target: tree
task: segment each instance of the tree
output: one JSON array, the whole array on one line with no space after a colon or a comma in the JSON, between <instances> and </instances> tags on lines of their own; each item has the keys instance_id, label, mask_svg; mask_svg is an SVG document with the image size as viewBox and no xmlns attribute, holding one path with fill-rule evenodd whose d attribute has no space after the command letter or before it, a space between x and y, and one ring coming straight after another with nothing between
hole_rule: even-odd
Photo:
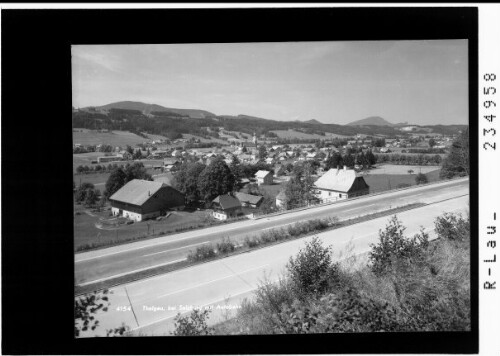
<instances>
[{"instance_id":1,"label":"tree","mask_svg":"<svg viewBox=\"0 0 500 356\"><path fill-rule=\"evenodd\" d=\"M449 179L458 176L464 176L469 175L470 166L469 149L469 130L467 127L453 143L451 147L450 151L446 158L442 162L442 168L440 173L440 177Z\"/></svg>"},{"instance_id":2,"label":"tree","mask_svg":"<svg viewBox=\"0 0 500 356\"><path fill-rule=\"evenodd\" d=\"M428 183L428 179L426 175L422 173L418 173L415 177L415 180L417 185L422 184Z\"/></svg>"},{"instance_id":3,"label":"tree","mask_svg":"<svg viewBox=\"0 0 500 356\"><path fill-rule=\"evenodd\" d=\"M84 182L77 188L75 195L75 202L77 203L81 203L85 200L86 196L87 190L91 189L92 190L95 188L93 184L92 183Z\"/></svg>"},{"instance_id":4,"label":"tree","mask_svg":"<svg viewBox=\"0 0 500 356\"><path fill-rule=\"evenodd\" d=\"M240 183L241 180L243 176L241 168L241 163L239 159L236 155L232 155L232 159L231 163L229 167L235 178L235 182L236 184Z\"/></svg>"},{"instance_id":5,"label":"tree","mask_svg":"<svg viewBox=\"0 0 500 356\"><path fill-rule=\"evenodd\" d=\"M264 160L266 158L267 154L266 147L264 145L260 145L258 149L258 159L260 160Z\"/></svg>"},{"instance_id":6,"label":"tree","mask_svg":"<svg viewBox=\"0 0 500 356\"><path fill-rule=\"evenodd\" d=\"M129 145L126 146L126 151L132 155L134 154L134 149Z\"/></svg>"},{"instance_id":7,"label":"tree","mask_svg":"<svg viewBox=\"0 0 500 356\"><path fill-rule=\"evenodd\" d=\"M284 193L285 195L285 208L288 210L299 207L304 205L304 202L302 198L303 188L299 178L292 176L289 180L285 185Z\"/></svg>"},{"instance_id":8,"label":"tree","mask_svg":"<svg viewBox=\"0 0 500 356\"><path fill-rule=\"evenodd\" d=\"M428 142L430 148L432 148L436 145L436 141L432 138L430 138Z\"/></svg>"},{"instance_id":9,"label":"tree","mask_svg":"<svg viewBox=\"0 0 500 356\"><path fill-rule=\"evenodd\" d=\"M142 154L140 149L138 149L133 153L132 157L135 161L136 160L142 159Z\"/></svg>"},{"instance_id":10,"label":"tree","mask_svg":"<svg viewBox=\"0 0 500 356\"><path fill-rule=\"evenodd\" d=\"M413 238L406 238L403 233L406 229L398 219L395 214L389 222L384 231L379 230L379 244L370 244L371 248L369 255L370 265L372 272L379 276L388 273L395 265L402 264L410 264L420 260L428 246L428 234L422 230L420 234L416 234Z\"/></svg>"},{"instance_id":11,"label":"tree","mask_svg":"<svg viewBox=\"0 0 500 356\"><path fill-rule=\"evenodd\" d=\"M296 256L290 258L286 268L288 272L300 299L303 299L312 294L322 294L327 288L331 279L337 276L339 269L338 265L332 263L332 252L331 247L323 247L318 237L314 237L310 242L307 242L305 248L300 250Z\"/></svg>"},{"instance_id":12,"label":"tree","mask_svg":"<svg viewBox=\"0 0 500 356\"><path fill-rule=\"evenodd\" d=\"M125 176L125 183L126 183L134 179L139 179L153 181L152 177L147 171L143 164L144 163L136 162L132 164L127 164L124 170Z\"/></svg>"},{"instance_id":13,"label":"tree","mask_svg":"<svg viewBox=\"0 0 500 356\"><path fill-rule=\"evenodd\" d=\"M376 164L377 160L376 156L373 154L372 150L368 150L366 154L366 157L370 166Z\"/></svg>"},{"instance_id":14,"label":"tree","mask_svg":"<svg viewBox=\"0 0 500 356\"><path fill-rule=\"evenodd\" d=\"M210 163L201 173L198 178L198 188L201 198L204 199L207 204L211 202L217 196L229 193L233 191L235 184L235 178L231 171L225 162L220 156Z\"/></svg>"},{"instance_id":15,"label":"tree","mask_svg":"<svg viewBox=\"0 0 500 356\"><path fill-rule=\"evenodd\" d=\"M106 181L104 194L107 199L113 195L118 190L125 185L127 176L126 175L122 168L115 168L112 172L108 178L108 180Z\"/></svg>"},{"instance_id":16,"label":"tree","mask_svg":"<svg viewBox=\"0 0 500 356\"><path fill-rule=\"evenodd\" d=\"M197 202L200 198L198 186L198 179L200 175L206 167L205 165L198 162L193 163L183 163L175 174L174 176L175 180L175 187L180 191L186 194L186 199L190 202Z\"/></svg>"},{"instance_id":17,"label":"tree","mask_svg":"<svg viewBox=\"0 0 500 356\"><path fill-rule=\"evenodd\" d=\"M98 190L89 188L85 192L84 205L87 207L91 207L95 205L98 200L98 195L99 197Z\"/></svg>"},{"instance_id":18,"label":"tree","mask_svg":"<svg viewBox=\"0 0 500 356\"><path fill-rule=\"evenodd\" d=\"M354 159L351 153L349 153L343 157L344 165L345 165L349 168L353 168L354 164Z\"/></svg>"},{"instance_id":19,"label":"tree","mask_svg":"<svg viewBox=\"0 0 500 356\"><path fill-rule=\"evenodd\" d=\"M328 170L333 168L337 168L343 166L343 161L341 155L335 152L333 154L329 156L326 162L325 168Z\"/></svg>"}]
</instances>

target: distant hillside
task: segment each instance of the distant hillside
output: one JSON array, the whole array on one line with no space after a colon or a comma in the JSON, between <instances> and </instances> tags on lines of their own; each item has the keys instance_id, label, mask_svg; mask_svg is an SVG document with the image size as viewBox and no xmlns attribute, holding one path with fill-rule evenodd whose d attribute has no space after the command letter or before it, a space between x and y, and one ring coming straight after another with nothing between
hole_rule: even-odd
<instances>
[{"instance_id":1,"label":"distant hillside","mask_svg":"<svg viewBox=\"0 0 500 356\"><path fill-rule=\"evenodd\" d=\"M355 121L347 124L347 126L364 126L368 125L377 126L396 126L381 117L377 116L373 116L367 118Z\"/></svg>"},{"instance_id":2,"label":"distant hillside","mask_svg":"<svg viewBox=\"0 0 500 356\"><path fill-rule=\"evenodd\" d=\"M280 132L281 140L295 140L300 138L317 139L337 136L354 136L359 135L395 137L397 135L407 135L413 132L453 134L464 128L460 125L432 126L419 127L418 131L401 131L400 127L408 125L405 123L393 124L380 117L371 117L344 125L330 123L324 124L314 119L303 121L279 121L246 115L216 115L205 110L169 108L154 104L146 104L141 102L123 101L102 106L79 109L73 112L73 127L94 130L126 131L141 136L145 133L164 136L171 140L179 139L186 133L207 139L218 138L217 130L221 127L226 131L244 133L251 136L255 132L258 136L267 135L272 131Z\"/></svg>"},{"instance_id":3,"label":"distant hillside","mask_svg":"<svg viewBox=\"0 0 500 356\"><path fill-rule=\"evenodd\" d=\"M312 120L305 121L303 122L313 124L321 125L324 124L318 121L319 120L311 119Z\"/></svg>"},{"instance_id":4,"label":"distant hillside","mask_svg":"<svg viewBox=\"0 0 500 356\"><path fill-rule=\"evenodd\" d=\"M186 116L192 118L204 118L217 116L210 112L204 110L190 109L186 109L168 108L155 104L148 104L140 102L128 101L117 102L108 104L103 106L92 107L99 111L108 111L112 109L131 110L139 111L146 115L156 112L167 112L176 114L182 116ZM83 108L84 110L89 108Z\"/></svg>"}]
</instances>

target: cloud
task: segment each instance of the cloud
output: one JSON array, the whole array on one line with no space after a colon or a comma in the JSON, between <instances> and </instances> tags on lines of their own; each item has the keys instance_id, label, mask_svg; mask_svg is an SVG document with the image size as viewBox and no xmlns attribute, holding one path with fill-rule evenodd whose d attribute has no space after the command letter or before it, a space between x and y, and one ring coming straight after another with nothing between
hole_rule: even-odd
<instances>
[{"instance_id":1,"label":"cloud","mask_svg":"<svg viewBox=\"0 0 500 356\"><path fill-rule=\"evenodd\" d=\"M123 66L122 62L119 57L111 54L98 52L93 49L84 47L80 48L76 46L72 48L72 54L75 59L84 61L95 67L96 66L112 72L119 73L123 73Z\"/></svg>"}]
</instances>

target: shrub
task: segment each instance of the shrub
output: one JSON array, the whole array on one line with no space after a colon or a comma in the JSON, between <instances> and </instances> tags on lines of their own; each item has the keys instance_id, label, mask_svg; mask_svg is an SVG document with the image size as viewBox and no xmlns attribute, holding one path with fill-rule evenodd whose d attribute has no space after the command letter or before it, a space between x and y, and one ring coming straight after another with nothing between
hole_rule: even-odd
<instances>
[{"instance_id":1,"label":"shrub","mask_svg":"<svg viewBox=\"0 0 500 356\"><path fill-rule=\"evenodd\" d=\"M205 244L198 247L197 247L195 251L191 251L189 252L187 257L188 261L193 262L198 261L202 261L216 256L213 245L211 244Z\"/></svg>"},{"instance_id":2,"label":"shrub","mask_svg":"<svg viewBox=\"0 0 500 356\"><path fill-rule=\"evenodd\" d=\"M255 304L259 310L268 320L273 325L280 325L279 314L284 306L291 305L294 299L294 289L293 284L288 278L281 277L278 281L274 283L266 279L260 284L255 292Z\"/></svg>"},{"instance_id":3,"label":"shrub","mask_svg":"<svg viewBox=\"0 0 500 356\"><path fill-rule=\"evenodd\" d=\"M253 237L252 238L247 236L246 236L244 240L244 244L250 248L251 248L255 247L259 245L259 240Z\"/></svg>"},{"instance_id":4,"label":"shrub","mask_svg":"<svg viewBox=\"0 0 500 356\"><path fill-rule=\"evenodd\" d=\"M387 304L363 295L355 290L351 289L346 289L333 293L329 293L317 299L313 299L310 303L304 303L296 301L289 307L284 307L281 313L281 318L284 322L280 326L280 331L284 333L317 333L350 332L398 331L398 326L395 321L396 317L396 310Z\"/></svg>"},{"instance_id":5,"label":"shrub","mask_svg":"<svg viewBox=\"0 0 500 356\"><path fill-rule=\"evenodd\" d=\"M395 214L389 222L384 231L379 230L379 244L371 244L372 249L369 254L369 258L372 271L377 275L381 275L390 271L393 265L401 263L411 263L421 259L428 246L428 235L423 231L412 238L405 238L404 234L405 228L398 219Z\"/></svg>"},{"instance_id":6,"label":"shrub","mask_svg":"<svg viewBox=\"0 0 500 356\"><path fill-rule=\"evenodd\" d=\"M323 247L318 237L314 237L310 242L307 242L305 248L300 250L295 258L291 257L287 265L287 269L296 289L298 296L302 298L311 294L322 293L327 289L330 280L338 274L338 264L332 264L332 252L331 247Z\"/></svg>"},{"instance_id":7,"label":"shrub","mask_svg":"<svg viewBox=\"0 0 500 356\"><path fill-rule=\"evenodd\" d=\"M445 213L443 215L435 219L435 230L439 237L449 240L457 240L461 241L470 236L470 218L464 219L461 214Z\"/></svg>"},{"instance_id":8,"label":"shrub","mask_svg":"<svg viewBox=\"0 0 500 356\"><path fill-rule=\"evenodd\" d=\"M182 316L179 312L174 320L174 331L170 334L177 336L188 336L207 335L211 335L212 333L207 324L207 321L210 311L208 310L201 311L195 308L188 316Z\"/></svg>"},{"instance_id":9,"label":"shrub","mask_svg":"<svg viewBox=\"0 0 500 356\"><path fill-rule=\"evenodd\" d=\"M227 254L234 251L236 247L234 243L228 238L230 237L225 237L227 238L223 238L221 242L217 243L216 248L219 254Z\"/></svg>"},{"instance_id":10,"label":"shrub","mask_svg":"<svg viewBox=\"0 0 500 356\"><path fill-rule=\"evenodd\" d=\"M428 179L426 175L422 173L416 174L415 181L417 185L422 184L428 183Z\"/></svg>"}]
</instances>

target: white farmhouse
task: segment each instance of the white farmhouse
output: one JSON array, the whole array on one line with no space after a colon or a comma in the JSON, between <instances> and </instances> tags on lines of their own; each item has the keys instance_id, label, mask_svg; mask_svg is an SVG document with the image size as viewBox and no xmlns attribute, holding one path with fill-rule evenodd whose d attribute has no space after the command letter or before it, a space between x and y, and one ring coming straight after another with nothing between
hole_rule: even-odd
<instances>
[{"instance_id":1,"label":"white farmhouse","mask_svg":"<svg viewBox=\"0 0 500 356\"><path fill-rule=\"evenodd\" d=\"M356 174L355 170L349 170L344 165L344 169L331 169L323 175L315 182L316 196L324 203L353 197L368 194L369 192L369 187L362 176Z\"/></svg>"}]
</instances>

